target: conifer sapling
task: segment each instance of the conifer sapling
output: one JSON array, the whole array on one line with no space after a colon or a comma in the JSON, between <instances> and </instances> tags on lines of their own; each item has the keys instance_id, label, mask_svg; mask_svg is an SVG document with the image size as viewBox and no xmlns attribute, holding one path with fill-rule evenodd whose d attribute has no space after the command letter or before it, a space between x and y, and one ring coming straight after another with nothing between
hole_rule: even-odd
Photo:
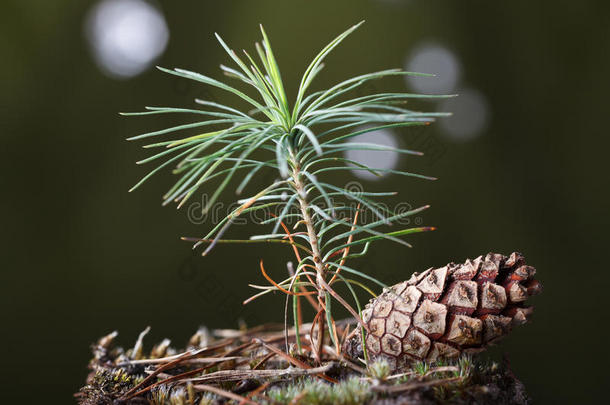
<instances>
[{"instance_id":1,"label":"conifer sapling","mask_svg":"<svg viewBox=\"0 0 610 405\"><path fill-rule=\"evenodd\" d=\"M161 151L137 163L162 162L136 185L134 189L160 170L172 166L179 178L164 196L164 204L175 202L181 207L202 187L210 194L202 211L208 211L230 184L235 184L235 192L240 195L249 189L253 179L265 171L276 173L276 180L238 200L238 207L223 218L204 236L195 240L197 246L205 244L204 256L218 243L281 243L290 245L297 260L289 277L276 281L268 274L261 259L260 271L271 285L255 287L260 291L245 302L279 290L291 299L297 349L302 350L301 299L306 299L316 312L308 333L314 357L321 362L326 333L339 353L341 346L332 310L334 301L346 308L359 323L358 330L344 343L344 350L356 357L369 351L377 358L383 351L394 365L409 358L424 359L446 347L459 349L478 345L487 340L489 330L478 327L497 316L500 329L504 330L504 316L515 320L518 314L508 315L506 311L519 307L504 304L500 312L484 312L478 303L489 302L484 291L506 292L509 304L514 294L530 293L529 286L509 282L520 269L503 270L507 259L500 260L501 282L494 277L482 282L480 269L470 278L458 278L455 268L447 268L439 274L430 270L385 292L363 312L354 287L370 290L363 282L370 282L385 287L382 282L347 265L349 259L365 255L373 241L388 240L410 247L402 237L433 229L429 227L387 228L428 208L424 206L405 212L394 212L381 201L395 192L355 192L326 181L329 172L361 170L377 175L391 174L430 180L434 178L405 171L371 167L343 157L346 150L391 151L399 154L419 156L417 151L354 141L357 136L386 128L409 127L427 125L445 113L416 111L406 108L408 100L448 97L397 92L376 92L361 96L359 90L370 81L390 77L425 74L392 69L352 77L326 89L309 91L313 81L323 68L323 62L332 50L359 27L360 23L343 32L320 51L305 70L293 101L289 100L268 38L261 25L262 41L255 46L257 59L245 51L240 56L216 35L235 67L221 66L223 73L240 84L236 87L189 70L159 68L163 72L214 87L232 95L248 106L246 110L206 100L194 100L200 108L147 107L145 112L124 115L182 114L202 117L197 121L132 137L131 140L155 139L145 148L155 148ZM262 222L269 231L243 240L222 239L226 232L238 217L253 213L270 213ZM429 322L426 330L427 316L475 319L476 342L452 340L455 320L442 327ZM410 302L412 311L401 312L396 300L406 291L424 297ZM338 283L345 283L351 295L347 300L334 289ZM395 339L398 350L376 350L388 339ZM418 336L429 349L404 348ZM157 140L162 136L192 130L198 132L167 140ZM364 210L371 214L362 220Z\"/></svg>"}]
</instances>

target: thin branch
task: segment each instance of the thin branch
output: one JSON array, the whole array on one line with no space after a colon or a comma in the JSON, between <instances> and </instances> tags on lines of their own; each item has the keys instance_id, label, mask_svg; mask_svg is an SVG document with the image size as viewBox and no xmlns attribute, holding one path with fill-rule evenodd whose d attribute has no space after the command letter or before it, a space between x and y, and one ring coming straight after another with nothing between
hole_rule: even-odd
<instances>
[{"instance_id":1,"label":"thin branch","mask_svg":"<svg viewBox=\"0 0 610 405\"><path fill-rule=\"evenodd\" d=\"M374 385L370 387L374 391L386 393L399 393L413 390L417 389L442 385L453 383L461 380L464 378L459 376L450 378L435 380L420 382L409 382L404 384L394 385Z\"/></svg>"},{"instance_id":2,"label":"thin branch","mask_svg":"<svg viewBox=\"0 0 610 405\"><path fill-rule=\"evenodd\" d=\"M203 383L215 383L233 381L238 381L249 378L266 378L289 377L295 377L300 376L325 373L333 367L333 363L329 363L319 367L306 369L289 367L290 368L277 370L273 369L256 370L252 369L240 370L222 370L218 371L198 377L187 379L182 382Z\"/></svg>"},{"instance_id":3,"label":"thin branch","mask_svg":"<svg viewBox=\"0 0 610 405\"><path fill-rule=\"evenodd\" d=\"M302 361L295 358L260 339L257 338L252 341L260 344L270 351L278 355L294 365L303 369L309 370L313 368ZM322 373L316 373L316 377L317 376L326 380L333 383L338 383L334 378L329 377Z\"/></svg>"},{"instance_id":4,"label":"thin branch","mask_svg":"<svg viewBox=\"0 0 610 405\"><path fill-rule=\"evenodd\" d=\"M193 388L198 391L202 391L209 392L234 400L238 401L241 403L245 403L254 405L258 405L257 403L247 398L225 390L215 387L208 385L200 384L196 384L198 385L193 385Z\"/></svg>"}]
</instances>

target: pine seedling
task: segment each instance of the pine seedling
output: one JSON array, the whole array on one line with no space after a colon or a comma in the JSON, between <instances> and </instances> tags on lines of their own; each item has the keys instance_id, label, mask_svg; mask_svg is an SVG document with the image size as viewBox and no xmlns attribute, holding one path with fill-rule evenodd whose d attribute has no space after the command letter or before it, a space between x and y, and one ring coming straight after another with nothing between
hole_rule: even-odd
<instances>
[{"instance_id":1,"label":"pine seedling","mask_svg":"<svg viewBox=\"0 0 610 405\"><path fill-rule=\"evenodd\" d=\"M346 264L347 260L365 255L373 242L386 240L410 247L403 237L433 229L429 227L413 227L388 231L386 227L428 209L426 205L406 212L394 212L382 203L382 198L397 194L393 192L355 192L327 181L326 176L336 171L365 171L377 176L388 173L422 179L434 178L411 172L371 167L343 157L346 151L392 151L398 154L420 156L419 152L379 144L354 141L357 136L388 128L425 126L446 113L420 112L405 108L408 100L446 97L398 92L374 92L365 96L358 92L371 81L391 77L428 75L392 69L352 77L323 90L310 91L313 81L323 68L326 57L363 23L359 23L335 38L318 53L303 74L294 101L290 102L269 39L261 25L262 41L255 46L258 62L246 50L241 57L216 34L218 40L235 66L220 65L224 75L241 83L239 88L189 70L158 68L163 72L207 85L231 94L249 107L245 110L206 100L195 100L200 108L147 107L145 111L123 115L187 114L203 118L197 121L135 136L129 140L155 140L145 147L161 151L137 163L162 162L135 185L134 190L160 170L172 166L178 179L163 197L163 204L175 202L181 207L204 186L211 194L202 210L207 213L229 184L236 183L235 192L241 195L259 174L268 171L275 173L277 178L238 202L238 207L223 218L204 236L195 240L197 246L205 244L204 256L218 243L280 243L290 245L297 260L289 277L276 282L267 272L261 259L260 271L271 285L255 287L260 291L245 302L276 291L281 291L292 300L297 347L301 350L301 299L305 298L316 311L309 334L314 356L320 361L326 332L338 353L340 349L333 313L335 302L344 307L359 321L362 337L369 326L362 321L360 305L354 286L370 290L366 283L371 282L384 287L382 282ZM236 219L250 213L267 215L261 224L269 226L268 232L238 240L222 238ZM204 132L166 140L158 140L161 136L204 128ZM354 305L335 291L337 282L348 286ZM371 219L358 219L365 210L373 215ZM209 186L212 181L219 182L213 187Z\"/></svg>"}]
</instances>

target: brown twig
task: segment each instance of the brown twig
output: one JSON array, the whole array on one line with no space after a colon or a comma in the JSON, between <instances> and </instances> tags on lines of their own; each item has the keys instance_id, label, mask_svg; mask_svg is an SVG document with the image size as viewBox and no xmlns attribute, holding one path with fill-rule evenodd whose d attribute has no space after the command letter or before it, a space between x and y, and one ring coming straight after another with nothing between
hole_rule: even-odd
<instances>
[{"instance_id":1,"label":"brown twig","mask_svg":"<svg viewBox=\"0 0 610 405\"><path fill-rule=\"evenodd\" d=\"M137 390L161 372L178 364L184 359L178 359L163 366L153 372L140 383L126 393L122 398L122 399L126 400L142 394L149 391L153 388L157 386L182 379L184 379L200 373L222 362L222 361L212 363L204 367L199 368L173 376L152 384L145 388L138 391ZM256 342L248 342L228 351L224 356L228 356L237 353L246 348L251 346Z\"/></svg>"},{"instance_id":2,"label":"brown twig","mask_svg":"<svg viewBox=\"0 0 610 405\"><path fill-rule=\"evenodd\" d=\"M267 343L260 339L256 339L252 340L262 345L267 349L273 352L298 367L305 369L312 369L312 367L302 361L295 358L275 347ZM321 373L318 373L315 375L326 380L333 383L337 383L338 381Z\"/></svg>"},{"instance_id":3,"label":"brown twig","mask_svg":"<svg viewBox=\"0 0 610 405\"><path fill-rule=\"evenodd\" d=\"M420 382L411 382L403 384L395 385L380 385L370 387L374 391L388 393L397 393L404 392L416 389L440 385L447 384L458 381L462 379L462 377L453 377L451 378Z\"/></svg>"},{"instance_id":4,"label":"brown twig","mask_svg":"<svg viewBox=\"0 0 610 405\"><path fill-rule=\"evenodd\" d=\"M367 371L363 368L356 365L342 355L337 353L330 347L326 345L324 347L324 351L328 354L332 356L337 360L344 364L351 369L356 372L360 374L365 375Z\"/></svg>"},{"instance_id":5,"label":"brown twig","mask_svg":"<svg viewBox=\"0 0 610 405\"><path fill-rule=\"evenodd\" d=\"M350 247L353 240L353 233L351 233L349 236L344 249L342 259L337 270L331 279L328 284L331 285L335 280L337 276L344 264L349 253ZM360 202L357 206L351 230L349 231L354 232L357 222L360 210Z\"/></svg>"},{"instance_id":6,"label":"brown twig","mask_svg":"<svg viewBox=\"0 0 610 405\"><path fill-rule=\"evenodd\" d=\"M299 368L293 368L274 370L255 370L251 369L241 370L224 370L218 371L198 377L188 379L184 382L200 383L215 383L229 381L237 381L249 378L262 378L285 377L293 377L305 375L324 373L328 371L333 365L332 362L320 367L307 369Z\"/></svg>"},{"instance_id":7,"label":"brown twig","mask_svg":"<svg viewBox=\"0 0 610 405\"><path fill-rule=\"evenodd\" d=\"M238 401L241 403L245 403L249 404L258 405L257 403L247 398L231 392L212 386L203 384L193 385L193 388L198 391L204 391L209 392L234 400Z\"/></svg>"},{"instance_id":8,"label":"brown twig","mask_svg":"<svg viewBox=\"0 0 610 405\"><path fill-rule=\"evenodd\" d=\"M322 360L322 353L321 348L323 345L323 339L324 337L322 333L324 329L323 321L324 322L322 317L326 308L321 308L315 316L313 321L311 325L310 334L310 340L312 348L317 348L313 352L315 358L320 364ZM319 331L318 335L317 340L318 341L314 340L314 332L317 325ZM319 303L322 305L322 302ZM319 324L322 323L322 325Z\"/></svg>"},{"instance_id":9,"label":"brown twig","mask_svg":"<svg viewBox=\"0 0 610 405\"><path fill-rule=\"evenodd\" d=\"M337 293L331 288L329 284L322 279L318 280L320 281L324 289L326 290L346 308L358 322L362 327L364 327L367 332L369 331L368 326L362 320L359 314Z\"/></svg>"},{"instance_id":10,"label":"brown twig","mask_svg":"<svg viewBox=\"0 0 610 405\"><path fill-rule=\"evenodd\" d=\"M234 339L228 339L230 340L223 341L211 346L207 346L203 348L188 351L174 355L156 359L152 359L132 360L116 364L117 367L122 367L132 365L151 364L155 364L167 362L188 358L193 358L222 348L234 343Z\"/></svg>"},{"instance_id":11,"label":"brown twig","mask_svg":"<svg viewBox=\"0 0 610 405\"><path fill-rule=\"evenodd\" d=\"M270 359L276 355L275 353L270 353L265 356L251 369L256 370L260 367Z\"/></svg>"},{"instance_id":12,"label":"brown twig","mask_svg":"<svg viewBox=\"0 0 610 405\"><path fill-rule=\"evenodd\" d=\"M288 295L302 296L306 296L315 295L316 293L315 291L297 292L297 293L290 291L287 290L282 287L277 283L270 277L267 274L264 268L263 261L261 258L260 263L260 268L261 272L263 275L271 284L284 293Z\"/></svg>"},{"instance_id":13,"label":"brown twig","mask_svg":"<svg viewBox=\"0 0 610 405\"><path fill-rule=\"evenodd\" d=\"M191 359L195 357L216 349L224 347L231 343L225 342L220 344L200 349L193 352L186 352L180 355L173 360L161 366L142 381L123 395L122 399L128 399L134 396L134 393L139 393L140 388L144 386L152 380L156 376L162 372L175 366L184 360Z\"/></svg>"},{"instance_id":14,"label":"brown twig","mask_svg":"<svg viewBox=\"0 0 610 405\"><path fill-rule=\"evenodd\" d=\"M265 383L261 385L246 395L246 398L249 399L260 393L266 389L270 384L270 382L265 382ZM240 401L239 405L241 405L245 402L241 401Z\"/></svg>"}]
</instances>

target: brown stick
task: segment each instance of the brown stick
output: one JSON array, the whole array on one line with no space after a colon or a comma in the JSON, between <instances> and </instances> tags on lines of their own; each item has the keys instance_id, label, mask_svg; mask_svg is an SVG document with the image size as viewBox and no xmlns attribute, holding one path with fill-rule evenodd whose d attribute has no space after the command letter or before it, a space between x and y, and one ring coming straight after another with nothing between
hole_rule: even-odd
<instances>
[{"instance_id":1,"label":"brown stick","mask_svg":"<svg viewBox=\"0 0 610 405\"><path fill-rule=\"evenodd\" d=\"M341 354L336 353L331 347L325 345L324 350L325 352L341 362L356 372L365 375L367 371L363 368L358 366L348 359L346 358Z\"/></svg>"},{"instance_id":2,"label":"brown stick","mask_svg":"<svg viewBox=\"0 0 610 405\"><path fill-rule=\"evenodd\" d=\"M276 355L275 353L270 353L265 356L251 369L256 370L260 367L270 359Z\"/></svg>"},{"instance_id":3,"label":"brown stick","mask_svg":"<svg viewBox=\"0 0 610 405\"><path fill-rule=\"evenodd\" d=\"M156 370L147 377L138 385L127 392L122 398L122 399L126 400L149 391L156 386L193 376L215 366L220 363L222 363L222 361L212 363L209 365L176 375L158 382L138 391L135 391L156 376L161 372L178 364L184 359L178 359L163 366ZM228 351L225 355L225 357L237 353L246 348L254 344L256 342L248 342Z\"/></svg>"},{"instance_id":4,"label":"brown stick","mask_svg":"<svg viewBox=\"0 0 610 405\"><path fill-rule=\"evenodd\" d=\"M173 360L161 366L142 381L123 395L122 399L128 399L132 397L134 393L138 392L139 389L153 379L155 376L164 371L175 366L184 360L191 359L206 352L214 350L218 348L226 346L229 343L225 342L223 344L219 344L211 347L203 348L194 352L186 352L180 355Z\"/></svg>"},{"instance_id":5,"label":"brown stick","mask_svg":"<svg viewBox=\"0 0 610 405\"><path fill-rule=\"evenodd\" d=\"M446 384L459 381L463 377L453 377L451 378L422 382L412 382L403 384L395 385L383 385L373 386L370 388L374 391L388 393L396 393L408 391L416 389Z\"/></svg>"},{"instance_id":6,"label":"brown stick","mask_svg":"<svg viewBox=\"0 0 610 405\"><path fill-rule=\"evenodd\" d=\"M320 367L307 369L297 369L293 368L289 369L254 370L250 369L240 370L224 370L218 371L198 377L190 378L184 382L201 383L216 383L228 381L238 381L249 378L261 378L284 377L289 377L323 373L327 371L332 367L332 362Z\"/></svg>"},{"instance_id":7,"label":"brown stick","mask_svg":"<svg viewBox=\"0 0 610 405\"><path fill-rule=\"evenodd\" d=\"M322 356L319 350L320 342L322 342L321 337L323 340L323 336L319 331L318 334L318 341L314 340L314 336L317 325L320 329L320 319L324 319L322 317L324 313L324 308L321 308L315 316L313 321L311 325L310 334L310 341L312 349L312 352L316 360L321 364ZM323 331L324 326L323 321L321 326ZM317 350L313 350L314 347Z\"/></svg>"},{"instance_id":8,"label":"brown stick","mask_svg":"<svg viewBox=\"0 0 610 405\"><path fill-rule=\"evenodd\" d=\"M270 384L270 382L267 382L261 385L257 388L246 395L246 398L249 399L265 390ZM239 405L242 405L243 403L244 402L240 402Z\"/></svg>"},{"instance_id":9,"label":"brown stick","mask_svg":"<svg viewBox=\"0 0 610 405\"><path fill-rule=\"evenodd\" d=\"M255 338L253 341L262 345L267 349L282 357L291 363L298 367L305 369L312 369L312 367L305 363L295 358L275 347L266 343L263 340ZM316 373L317 376L326 380L333 383L337 383L338 381L321 373Z\"/></svg>"},{"instance_id":10,"label":"brown stick","mask_svg":"<svg viewBox=\"0 0 610 405\"><path fill-rule=\"evenodd\" d=\"M200 391L204 391L213 393L230 399L238 401L241 403L245 403L249 404L258 405L257 403L247 398L225 390L215 387L208 385L203 384L193 385L193 389Z\"/></svg>"},{"instance_id":11,"label":"brown stick","mask_svg":"<svg viewBox=\"0 0 610 405\"><path fill-rule=\"evenodd\" d=\"M342 259L336 272L328 283L329 285L333 283L344 264L349 253L350 247L351 242L352 244L354 233L350 234L346 243L346 248L344 249ZM350 232L354 232L357 222L360 210L360 203L358 203L354 217L353 224Z\"/></svg>"},{"instance_id":12,"label":"brown stick","mask_svg":"<svg viewBox=\"0 0 610 405\"><path fill-rule=\"evenodd\" d=\"M341 296L337 293L322 279L320 280L322 288L326 290L346 308L358 322L362 327L364 327L367 332L369 331L368 326L362 320L360 316Z\"/></svg>"}]
</instances>

